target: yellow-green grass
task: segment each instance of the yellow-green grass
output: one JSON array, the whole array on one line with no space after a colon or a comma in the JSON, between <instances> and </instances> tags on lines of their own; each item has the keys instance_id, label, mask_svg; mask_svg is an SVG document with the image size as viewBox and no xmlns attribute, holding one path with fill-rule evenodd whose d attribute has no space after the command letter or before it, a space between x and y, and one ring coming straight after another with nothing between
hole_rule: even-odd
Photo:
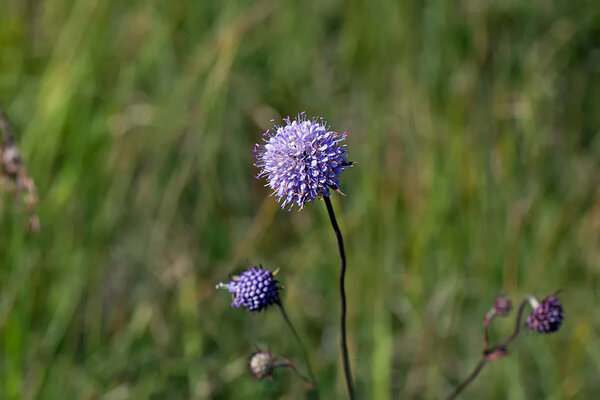
<instances>
[{"instance_id":1,"label":"yellow-green grass","mask_svg":"<svg viewBox=\"0 0 600 400\"><path fill-rule=\"evenodd\" d=\"M500 291L519 301L527 292L542 297L563 287L564 327L554 335L526 334L510 347L511 356L490 365L464 394L465 399L549 399L594 398L600 390L600 138L600 6L594 1L314 1L215 1L1 0L0 5L0 99L13 125L25 162L38 187L41 233L26 234L27 210L4 190L0 203L0 399L228 399L305 398L306 386L289 371L277 371L274 382L253 380L245 365L256 345L294 361L305 372L300 352L275 309L255 315L230 308L230 294L213 288L251 262L281 269L282 300L309 350L323 399L345 398L339 346L338 252L323 202L317 201L299 213L282 211L255 176L251 149L274 120L301 112L326 117L335 130L348 132L348 148L358 165L341 175L343 196L332 200L346 239L349 343L357 394L364 399L443 398L475 365L482 347L481 321ZM512 319L493 323L493 341L512 330Z\"/></svg>"}]
</instances>

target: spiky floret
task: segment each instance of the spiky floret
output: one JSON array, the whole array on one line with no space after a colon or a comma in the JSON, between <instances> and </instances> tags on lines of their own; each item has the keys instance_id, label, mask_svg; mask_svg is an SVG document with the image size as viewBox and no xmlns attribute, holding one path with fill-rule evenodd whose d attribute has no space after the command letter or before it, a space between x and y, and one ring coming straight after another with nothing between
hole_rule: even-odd
<instances>
[{"instance_id":1,"label":"spiky floret","mask_svg":"<svg viewBox=\"0 0 600 400\"><path fill-rule=\"evenodd\" d=\"M330 188L339 192L339 181L337 177L344 171L345 167L354 165L346 160L346 145L341 143L346 139L346 133L340 134L331 130L323 118L316 118L308 119L304 112L292 120L288 117L284 119L285 125L279 126L274 124L274 129L267 130L264 134L263 144L256 144L253 150L256 154L257 163L253 164L261 170L256 178L265 177L269 186L284 209L289 204L291 209L295 203L302 209L305 204L311 202L318 197L330 195Z\"/></svg>"},{"instance_id":2,"label":"spiky floret","mask_svg":"<svg viewBox=\"0 0 600 400\"><path fill-rule=\"evenodd\" d=\"M553 295L550 295L539 303L528 317L526 323L529 328L539 333L551 333L557 331L561 326L563 319L563 309L561 304L557 298Z\"/></svg>"},{"instance_id":3,"label":"spiky floret","mask_svg":"<svg viewBox=\"0 0 600 400\"><path fill-rule=\"evenodd\" d=\"M226 288L229 292L234 294L234 298L232 304L233 309L242 307L254 312L258 312L266 308L275 303L279 300L279 290L278 281L274 279L274 274L261 266L257 267L253 266L238 276L233 277L231 281L226 284L221 283L217 285L217 288Z\"/></svg>"}]
</instances>

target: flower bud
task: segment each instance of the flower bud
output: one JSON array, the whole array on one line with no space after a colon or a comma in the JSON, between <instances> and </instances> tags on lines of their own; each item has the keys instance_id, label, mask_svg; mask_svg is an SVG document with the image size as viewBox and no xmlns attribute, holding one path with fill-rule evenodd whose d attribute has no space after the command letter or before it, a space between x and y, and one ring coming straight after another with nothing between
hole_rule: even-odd
<instances>
[{"instance_id":1,"label":"flower bud","mask_svg":"<svg viewBox=\"0 0 600 400\"><path fill-rule=\"evenodd\" d=\"M528 317L526 323L529 328L539 333L551 333L557 331L561 326L563 319L563 309L561 304L557 298L553 295L550 295L539 303Z\"/></svg>"}]
</instances>

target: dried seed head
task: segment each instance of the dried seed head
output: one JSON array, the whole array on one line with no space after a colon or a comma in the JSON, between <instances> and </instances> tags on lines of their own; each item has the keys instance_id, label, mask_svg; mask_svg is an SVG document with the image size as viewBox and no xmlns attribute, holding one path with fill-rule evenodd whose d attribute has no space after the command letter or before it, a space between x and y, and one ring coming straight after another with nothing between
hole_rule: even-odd
<instances>
[{"instance_id":1,"label":"dried seed head","mask_svg":"<svg viewBox=\"0 0 600 400\"><path fill-rule=\"evenodd\" d=\"M275 366L275 358L273 358L269 352L259 350L251 356L248 364L251 372L256 379L262 379L266 377L271 377Z\"/></svg>"}]
</instances>

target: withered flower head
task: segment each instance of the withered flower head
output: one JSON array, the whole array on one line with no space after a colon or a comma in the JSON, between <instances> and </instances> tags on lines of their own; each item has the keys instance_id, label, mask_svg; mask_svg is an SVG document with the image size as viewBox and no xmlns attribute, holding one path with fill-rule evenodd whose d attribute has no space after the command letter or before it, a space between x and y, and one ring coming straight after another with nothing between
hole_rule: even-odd
<instances>
[{"instance_id":1,"label":"withered flower head","mask_svg":"<svg viewBox=\"0 0 600 400\"><path fill-rule=\"evenodd\" d=\"M255 379L262 379L266 377L272 378L272 374L275 367L275 363L276 359L271 356L270 352L266 352L261 350L259 350L251 356L248 364L249 368Z\"/></svg>"}]
</instances>

